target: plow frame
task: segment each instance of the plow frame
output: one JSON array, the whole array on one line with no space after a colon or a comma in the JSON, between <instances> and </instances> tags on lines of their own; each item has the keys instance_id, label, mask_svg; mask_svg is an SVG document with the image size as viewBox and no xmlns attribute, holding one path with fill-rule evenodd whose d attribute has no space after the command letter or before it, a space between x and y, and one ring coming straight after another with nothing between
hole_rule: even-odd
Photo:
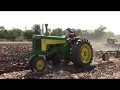
<instances>
[{"instance_id":1,"label":"plow frame","mask_svg":"<svg viewBox=\"0 0 120 90\"><path fill-rule=\"evenodd\" d=\"M93 53L94 57L94 60L98 59L97 58L101 59L101 57L103 61L109 60L110 57L119 58L120 58L120 50L119 49L117 50L112 50L104 51L100 50L98 51L94 51L94 55Z\"/></svg>"}]
</instances>

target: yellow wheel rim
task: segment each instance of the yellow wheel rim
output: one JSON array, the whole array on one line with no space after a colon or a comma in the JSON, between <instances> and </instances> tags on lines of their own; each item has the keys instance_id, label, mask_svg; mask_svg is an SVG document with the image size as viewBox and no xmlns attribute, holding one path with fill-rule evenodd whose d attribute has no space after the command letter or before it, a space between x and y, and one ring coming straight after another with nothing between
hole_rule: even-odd
<instances>
[{"instance_id":1,"label":"yellow wheel rim","mask_svg":"<svg viewBox=\"0 0 120 90\"><path fill-rule=\"evenodd\" d=\"M44 61L42 60L38 60L37 65L36 63L36 67L38 70L42 70L44 67Z\"/></svg>"},{"instance_id":2,"label":"yellow wheel rim","mask_svg":"<svg viewBox=\"0 0 120 90\"><path fill-rule=\"evenodd\" d=\"M92 54L92 52L90 46L87 44L83 44L80 49L80 57L82 62L86 64L90 61Z\"/></svg>"}]
</instances>

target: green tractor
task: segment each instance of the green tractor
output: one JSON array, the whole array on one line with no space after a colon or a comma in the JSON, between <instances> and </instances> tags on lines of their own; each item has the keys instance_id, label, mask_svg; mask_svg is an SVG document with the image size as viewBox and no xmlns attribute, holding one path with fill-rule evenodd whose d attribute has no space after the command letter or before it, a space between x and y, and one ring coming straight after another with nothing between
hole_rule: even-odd
<instances>
[{"instance_id":1,"label":"green tractor","mask_svg":"<svg viewBox=\"0 0 120 90\"><path fill-rule=\"evenodd\" d=\"M80 68L81 66L81 68L90 66L91 61L92 63L93 57L93 49L90 43L87 39L83 39L79 37L74 37L71 41L68 37L67 39L67 35L62 36L58 36L42 35L33 35L32 42L32 46L33 50L32 53L28 54L29 58L29 67L31 70L31 71L35 72L35 71L39 72L44 70L46 66L46 62L48 61L52 61L53 66L54 65L58 65L62 62L64 62L66 63L71 61L76 68ZM46 30L46 34L47 32L47 30L48 24L45 24Z\"/></svg>"}]
</instances>

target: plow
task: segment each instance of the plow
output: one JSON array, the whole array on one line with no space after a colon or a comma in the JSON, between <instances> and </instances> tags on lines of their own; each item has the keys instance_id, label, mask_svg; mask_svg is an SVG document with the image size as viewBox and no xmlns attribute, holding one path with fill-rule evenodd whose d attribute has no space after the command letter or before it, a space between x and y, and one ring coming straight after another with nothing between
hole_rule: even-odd
<instances>
[{"instance_id":1,"label":"plow","mask_svg":"<svg viewBox=\"0 0 120 90\"><path fill-rule=\"evenodd\" d=\"M117 50L113 50L103 51L102 50L94 51L94 55L93 53L94 57L94 61L95 60L98 58L104 60L102 61L107 61L108 60L112 57L116 58L120 58L120 52L119 47Z\"/></svg>"}]
</instances>

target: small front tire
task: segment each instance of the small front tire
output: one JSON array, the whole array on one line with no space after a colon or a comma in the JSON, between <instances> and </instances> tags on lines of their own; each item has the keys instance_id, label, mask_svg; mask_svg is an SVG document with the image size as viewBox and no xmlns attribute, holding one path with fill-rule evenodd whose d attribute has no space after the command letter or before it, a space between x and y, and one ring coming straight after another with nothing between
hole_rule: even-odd
<instances>
[{"instance_id":1,"label":"small front tire","mask_svg":"<svg viewBox=\"0 0 120 90\"><path fill-rule=\"evenodd\" d=\"M33 66L32 64L33 68L33 71L36 72L41 72L45 69L46 65L46 61L44 57L42 56L38 56L40 57L36 57L33 62Z\"/></svg>"}]
</instances>

